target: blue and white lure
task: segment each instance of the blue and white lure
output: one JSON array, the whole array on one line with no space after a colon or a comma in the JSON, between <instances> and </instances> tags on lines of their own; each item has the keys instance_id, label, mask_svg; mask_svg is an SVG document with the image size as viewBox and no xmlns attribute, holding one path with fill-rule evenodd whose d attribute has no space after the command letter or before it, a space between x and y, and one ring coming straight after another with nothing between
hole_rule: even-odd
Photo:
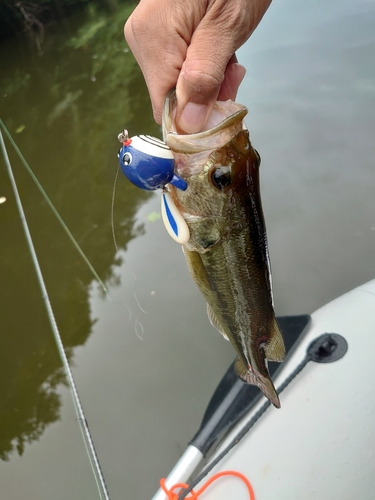
<instances>
[{"instance_id":1,"label":"blue and white lure","mask_svg":"<svg viewBox=\"0 0 375 500\"><path fill-rule=\"evenodd\" d=\"M165 185L170 184L183 191L187 189L188 185L185 180L174 172L175 164L173 153L165 143L154 137L146 135L140 135L129 138L127 130L123 130L117 137L122 146L118 154L119 162L122 171L129 181L141 189L150 190L162 189L161 204L161 210L163 222L170 236L177 242L183 244L187 243L190 237L190 232L185 220L178 210L171 196L167 191Z\"/></svg>"}]
</instances>

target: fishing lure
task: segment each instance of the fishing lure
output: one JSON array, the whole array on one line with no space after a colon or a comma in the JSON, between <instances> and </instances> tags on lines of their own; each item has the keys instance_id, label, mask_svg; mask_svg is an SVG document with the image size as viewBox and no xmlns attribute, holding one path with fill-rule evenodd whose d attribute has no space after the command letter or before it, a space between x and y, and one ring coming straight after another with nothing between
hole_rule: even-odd
<instances>
[{"instance_id":1,"label":"fishing lure","mask_svg":"<svg viewBox=\"0 0 375 500\"><path fill-rule=\"evenodd\" d=\"M187 182L181 177L174 173L175 165L174 156L170 148L162 141L154 137L146 135L140 135L129 138L127 130L123 130L117 137L122 146L118 154L119 164L124 175L136 186L145 190L162 190L161 201L161 208L162 218L167 231L172 238L177 242L181 244L187 243L190 238L190 231L184 219L178 210L170 195L165 187L168 183L185 192L188 186Z\"/></svg>"}]
</instances>

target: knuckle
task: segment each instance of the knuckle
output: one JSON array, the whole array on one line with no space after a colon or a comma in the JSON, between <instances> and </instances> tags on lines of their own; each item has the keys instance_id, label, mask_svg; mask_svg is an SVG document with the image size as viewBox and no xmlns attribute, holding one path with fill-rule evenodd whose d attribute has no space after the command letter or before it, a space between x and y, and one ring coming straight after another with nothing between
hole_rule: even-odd
<instances>
[{"instance_id":1,"label":"knuckle","mask_svg":"<svg viewBox=\"0 0 375 500\"><path fill-rule=\"evenodd\" d=\"M196 97L202 96L203 100L204 100L206 93L211 95L218 91L224 78L224 73L222 73L218 67L212 66L212 62L211 65L206 64L207 69L197 69L183 68L181 72L180 77L184 79L185 84ZM202 66L205 66L203 62Z\"/></svg>"},{"instance_id":2,"label":"knuckle","mask_svg":"<svg viewBox=\"0 0 375 500\"><path fill-rule=\"evenodd\" d=\"M124 26L124 36L127 43L129 44L132 42L133 38L132 24L132 20L131 15L126 22Z\"/></svg>"}]
</instances>

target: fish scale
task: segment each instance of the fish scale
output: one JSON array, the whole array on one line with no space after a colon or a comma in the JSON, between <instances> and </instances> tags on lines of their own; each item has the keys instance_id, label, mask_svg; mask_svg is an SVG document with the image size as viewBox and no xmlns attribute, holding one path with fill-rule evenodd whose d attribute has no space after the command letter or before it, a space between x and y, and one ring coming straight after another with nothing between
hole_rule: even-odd
<instances>
[{"instance_id":1,"label":"fish scale","mask_svg":"<svg viewBox=\"0 0 375 500\"><path fill-rule=\"evenodd\" d=\"M247 111L244 106L230 101L215 103L215 112L223 115L223 120L210 130L196 134L184 135L176 133L172 116L176 103L175 94L170 94L166 101L163 119L164 140L171 149L175 157L177 174L187 182L187 190L181 191L169 183L165 188L189 227L190 239L183 246L186 259L190 273L207 302L210 321L223 335L229 339L238 355L236 370L240 378L246 382L257 385L276 407L280 406L279 399L267 369L267 360L281 361L285 354L284 342L274 314L271 279L266 232L260 197L259 180L260 157L251 145L248 132L242 120Z\"/></svg>"}]
</instances>

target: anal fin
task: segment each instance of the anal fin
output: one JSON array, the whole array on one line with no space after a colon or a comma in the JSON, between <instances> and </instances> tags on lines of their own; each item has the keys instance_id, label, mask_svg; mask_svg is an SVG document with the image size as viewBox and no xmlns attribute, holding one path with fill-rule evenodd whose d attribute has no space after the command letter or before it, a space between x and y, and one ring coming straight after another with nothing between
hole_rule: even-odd
<instances>
[{"instance_id":1,"label":"anal fin","mask_svg":"<svg viewBox=\"0 0 375 500\"><path fill-rule=\"evenodd\" d=\"M286 353L285 348L284 342L281 331L277 322L275 318L271 324L270 339L268 343L264 349L266 358L270 361L281 362L284 358Z\"/></svg>"},{"instance_id":2,"label":"anal fin","mask_svg":"<svg viewBox=\"0 0 375 500\"><path fill-rule=\"evenodd\" d=\"M229 341L229 339L227 335L224 331L220 323L210 305L207 302L207 314L210 321L211 325L215 328L221 333L225 340Z\"/></svg>"}]
</instances>

